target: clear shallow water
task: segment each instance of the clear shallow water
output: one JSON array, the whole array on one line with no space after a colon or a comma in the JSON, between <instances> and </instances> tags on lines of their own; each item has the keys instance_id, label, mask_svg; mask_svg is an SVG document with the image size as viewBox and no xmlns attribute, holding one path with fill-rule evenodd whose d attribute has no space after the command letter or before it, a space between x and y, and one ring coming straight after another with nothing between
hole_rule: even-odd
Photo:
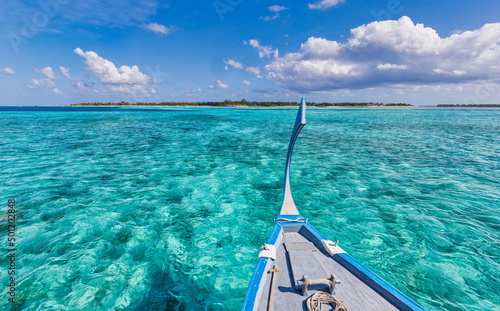
<instances>
[{"instance_id":1,"label":"clear shallow water","mask_svg":"<svg viewBox=\"0 0 500 311\"><path fill-rule=\"evenodd\" d=\"M16 198L19 219L17 272L20 282L16 291L23 310L239 310L255 265L258 247L267 240L280 205L285 154L296 110L281 109L196 108L182 109L59 108L10 109L0 107L0 192L3 250L6 244L5 217L8 199ZM317 229L331 239L339 239L343 248L375 272L430 310L500 310L500 109L382 109L308 109L308 122L297 142L292 170L292 185L297 206ZM3 298L7 290L6 257L0 259ZM6 297L0 305L7 306Z\"/></svg>"}]
</instances>

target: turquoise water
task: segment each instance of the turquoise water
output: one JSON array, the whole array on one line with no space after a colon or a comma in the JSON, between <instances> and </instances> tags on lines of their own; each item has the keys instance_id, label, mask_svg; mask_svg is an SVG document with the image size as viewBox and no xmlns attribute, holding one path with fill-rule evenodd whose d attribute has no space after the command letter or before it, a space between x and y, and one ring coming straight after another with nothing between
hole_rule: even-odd
<instances>
[{"instance_id":1,"label":"turquoise water","mask_svg":"<svg viewBox=\"0 0 500 311\"><path fill-rule=\"evenodd\" d=\"M280 206L284 165L287 146L296 109L186 108L161 109L79 108L39 108L0 108L0 162L1 246L7 248L6 216L8 199L15 199L18 212L17 274L19 281L16 298L21 310L240 310L257 258L258 247L267 240ZM317 229L332 240L338 239L345 250L396 287L430 310L500 310L500 109L373 108L369 109L308 109L308 122L297 142L292 170L292 185L297 206ZM2 294L1 308L7 307L8 260L5 256L0 259Z\"/></svg>"}]
</instances>

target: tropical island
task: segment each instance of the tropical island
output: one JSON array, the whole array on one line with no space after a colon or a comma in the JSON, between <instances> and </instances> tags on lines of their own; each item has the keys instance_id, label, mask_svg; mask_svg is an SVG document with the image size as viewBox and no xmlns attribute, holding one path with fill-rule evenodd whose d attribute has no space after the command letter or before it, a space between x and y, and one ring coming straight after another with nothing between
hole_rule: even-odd
<instances>
[{"instance_id":1,"label":"tropical island","mask_svg":"<svg viewBox=\"0 0 500 311\"><path fill-rule=\"evenodd\" d=\"M69 106L185 106L202 106L225 107L272 107L295 106L299 106L298 102L267 101L248 101L243 99L238 101L226 100L219 102L212 101L202 102L165 102L155 103L141 102L131 103L123 101L118 103L109 102L105 103L101 102L73 104ZM332 103L324 102L318 103L312 102L308 102L308 106L319 107L408 107L406 106L413 107L413 105L402 103L355 102L348 102Z\"/></svg>"}]
</instances>

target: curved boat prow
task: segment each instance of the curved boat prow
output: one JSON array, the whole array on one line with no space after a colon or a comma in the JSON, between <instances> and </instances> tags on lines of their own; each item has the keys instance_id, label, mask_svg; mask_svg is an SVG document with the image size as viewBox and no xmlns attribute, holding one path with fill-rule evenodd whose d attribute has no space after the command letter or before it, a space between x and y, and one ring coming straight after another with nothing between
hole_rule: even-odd
<instances>
[{"instance_id":1,"label":"curved boat prow","mask_svg":"<svg viewBox=\"0 0 500 311\"><path fill-rule=\"evenodd\" d=\"M290 184L290 170L293 147L301 130L306 123L306 100L302 98L290 140L286 162L283 203L279 217L275 221L274 229L266 243L259 250L258 261L242 306L242 311L267 311L272 310L305 311L308 305L325 302L318 299L328 298L328 303L344 310L353 311L425 311L425 309L406 296L349 255L333 241L329 240L314 228L308 221L300 215L293 199Z\"/></svg>"},{"instance_id":2,"label":"curved boat prow","mask_svg":"<svg viewBox=\"0 0 500 311\"><path fill-rule=\"evenodd\" d=\"M306 123L306 98L302 97L294 126L290 140L288 150L286 162L283 196L283 201L281 209L280 215L300 215L296 206L294 202L293 197L291 192L290 179L290 171L292 155L294 146L298 136L300 132Z\"/></svg>"}]
</instances>

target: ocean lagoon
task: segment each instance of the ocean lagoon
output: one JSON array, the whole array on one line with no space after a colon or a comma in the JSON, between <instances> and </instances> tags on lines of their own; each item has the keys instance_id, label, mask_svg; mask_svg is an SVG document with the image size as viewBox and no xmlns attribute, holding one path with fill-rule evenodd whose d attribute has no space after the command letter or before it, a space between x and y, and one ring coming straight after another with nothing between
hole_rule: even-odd
<instances>
[{"instance_id":1,"label":"ocean lagoon","mask_svg":"<svg viewBox=\"0 0 500 311\"><path fill-rule=\"evenodd\" d=\"M296 108L228 108L0 107L0 182L2 247L8 251L9 200L15 200L15 301L19 310L240 310L257 258L258 248L268 237L280 206L286 150ZM297 142L292 169L292 186L297 206L315 227L376 273L429 310L496 310L500 304L500 109L413 108L312 108L308 112L308 122ZM8 306L10 258L4 255L1 259L3 298L0 305Z\"/></svg>"}]
</instances>

